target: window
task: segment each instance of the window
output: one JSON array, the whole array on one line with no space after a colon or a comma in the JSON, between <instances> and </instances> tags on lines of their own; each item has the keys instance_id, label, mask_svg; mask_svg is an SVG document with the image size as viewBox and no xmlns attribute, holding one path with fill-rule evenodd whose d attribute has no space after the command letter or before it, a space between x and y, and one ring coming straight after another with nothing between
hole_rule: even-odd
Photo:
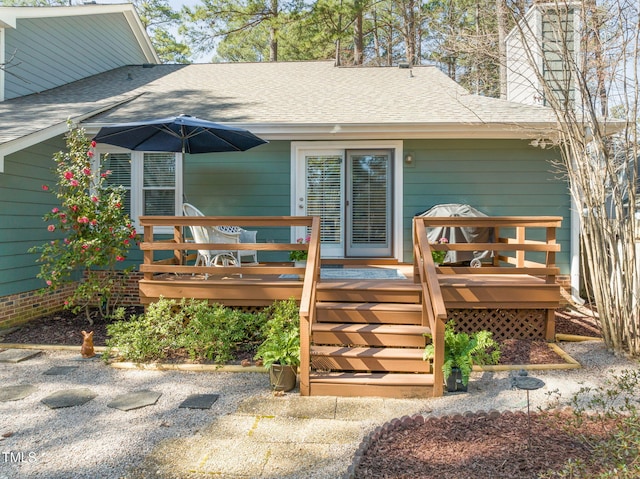
<instances>
[{"instance_id":1,"label":"window","mask_svg":"<svg viewBox=\"0 0 640 479\"><path fill-rule=\"evenodd\" d=\"M111 170L111 174L107 178L108 184L122 186L126 189L124 204L127 212L138 227L138 216L175 216L180 209L181 187L182 182L181 155L172 153L144 152L131 152L100 151L100 158L103 162L103 170ZM161 232L158 227L156 232Z\"/></svg>"}]
</instances>

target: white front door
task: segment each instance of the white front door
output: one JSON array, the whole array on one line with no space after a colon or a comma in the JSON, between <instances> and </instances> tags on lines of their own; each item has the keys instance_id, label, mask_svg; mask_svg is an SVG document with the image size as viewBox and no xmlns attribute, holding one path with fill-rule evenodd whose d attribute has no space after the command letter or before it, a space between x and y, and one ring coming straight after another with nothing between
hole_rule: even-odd
<instances>
[{"instance_id":1,"label":"white front door","mask_svg":"<svg viewBox=\"0 0 640 479\"><path fill-rule=\"evenodd\" d=\"M295 215L319 216L321 220L321 250L323 258L393 257L393 161L394 151L390 149L327 149L305 149L297 152L293 172L293 210ZM306 235L305 230L297 231L294 240Z\"/></svg>"}]
</instances>

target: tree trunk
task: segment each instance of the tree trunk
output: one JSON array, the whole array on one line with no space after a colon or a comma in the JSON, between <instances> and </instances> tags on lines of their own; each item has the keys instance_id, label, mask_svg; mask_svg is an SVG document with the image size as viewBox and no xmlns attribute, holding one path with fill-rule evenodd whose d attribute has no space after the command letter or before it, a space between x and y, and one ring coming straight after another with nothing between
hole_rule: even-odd
<instances>
[{"instance_id":1,"label":"tree trunk","mask_svg":"<svg viewBox=\"0 0 640 479\"><path fill-rule=\"evenodd\" d=\"M364 46L363 33L363 6L361 1L357 0L355 3L355 14L353 30L353 53L354 57L353 61L354 65L362 65L364 61L363 44Z\"/></svg>"},{"instance_id":2,"label":"tree trunk","mask_svg":"<svg viewBox=\"0 0 640 479\"><path fill-rule=\"evenodd\" d=\"M499 79L499 94L501 99L506 99L507 95L507 60L506 37L508 33L508 12L506 2L506 0L496 0L496 10L498 34L498 47Z\"/></svg>"},{"instance_id":3,"label":"tree trunk","mask_svg":"<svg viewBox=\"0 0 640 479\"><path fill-rule=\"evenodd\" d=\"M269 62L278 62L278 27L276 26L276 22L278 18L279 13L278 8L278 0L271 0L271 10L270 14L271 18L271 24L269 32L270 33L269 54Z\"/></svg>"}]
</instances>

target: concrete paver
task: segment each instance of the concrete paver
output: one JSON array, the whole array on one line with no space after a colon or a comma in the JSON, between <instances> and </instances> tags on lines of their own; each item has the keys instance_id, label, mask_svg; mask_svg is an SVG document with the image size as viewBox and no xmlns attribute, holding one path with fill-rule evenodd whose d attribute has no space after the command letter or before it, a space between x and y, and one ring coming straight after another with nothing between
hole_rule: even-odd
<instances>
[{"instance_id":1,"label":"concrete paver","mask_svg":"<svg viewBox=\"0 0 640 479\"><path fill-rule=\"evenodd\" d=\"M42 350L16 349L8 349L0 352L0 362L11 363L17 363L29 359L42 353Z\"/></svg>"},{"instance_id":2,"label":"concrete paver","mask_svg":"<svg viewBox=\"0 0 640 479\"><path fill-rule=\"evenodd\" d=\"M18 385L0 387L0 402L4 402L20 400L25 398L37 390L35 386L28 384Z\"/></svg>"},{"instance_id":3,"label":"concrete paver","mask_svg":"<svg viewBox=\"0 0 640 479\"><path fill-rule=\"evenodd\" d=\"M76 389L72 389L59 391L48 396L42 399L41 402L48 406L49 408L54 409L78 406L82 405L96 397L96 394L88 388L80 388Z\"/></svg>"}]
</instances>

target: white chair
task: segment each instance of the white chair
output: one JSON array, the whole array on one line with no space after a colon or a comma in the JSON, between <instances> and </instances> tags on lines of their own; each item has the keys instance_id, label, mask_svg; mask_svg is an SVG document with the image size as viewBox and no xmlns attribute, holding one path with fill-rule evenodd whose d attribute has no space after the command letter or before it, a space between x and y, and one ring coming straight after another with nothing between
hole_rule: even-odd
<instances>
[{"instance_id":1,"label":"white chair","mask_svg":"<svg viewBox=\"0 0 640 479\"><path fill-rule=\"evenodd\" d=\"M189 225L188 227L196 244L217 243L222 243L231 244L240 242L240 232L228 232L223 230L224 227L210 227ZM203 265L206 266L240 266L239 258L236 257L236 252L229 250L212 250L198 249L195 266ZM183 212L185 216L204 216L199 210L186 202L183 206Z\"/></svg>"},{"instance_id":2,"label":"white chair","mask_svg":"<svg viewBox=\"0 0 640 479\"><path fill-rule=\"evenodd\" d=\"M190 229L196 243L206 242L213 243L256 243L257 231L249 231L236 226L195 227L191 225ZM212 252L213 254L206 255L198 251L198 257L195 264L199 264L199 260L204 261L207 257L210 266L216 257L224 253L227 257L229 254L237 256L237 266L240 266L243 258L250 257L252 258L251 264L257 264L257 250L240 250L232 252L230 251L222 252ZM186 216L204 216L204 214L196 207L188 203L183 203L183 214ZM193 228L197 228L211 231L205 234L213 241L197 241L196 234ZM200 230L197 235L204 239L204 233ZM228 259L224 264L226 267Z\"/></svg>"}]
</instances>

